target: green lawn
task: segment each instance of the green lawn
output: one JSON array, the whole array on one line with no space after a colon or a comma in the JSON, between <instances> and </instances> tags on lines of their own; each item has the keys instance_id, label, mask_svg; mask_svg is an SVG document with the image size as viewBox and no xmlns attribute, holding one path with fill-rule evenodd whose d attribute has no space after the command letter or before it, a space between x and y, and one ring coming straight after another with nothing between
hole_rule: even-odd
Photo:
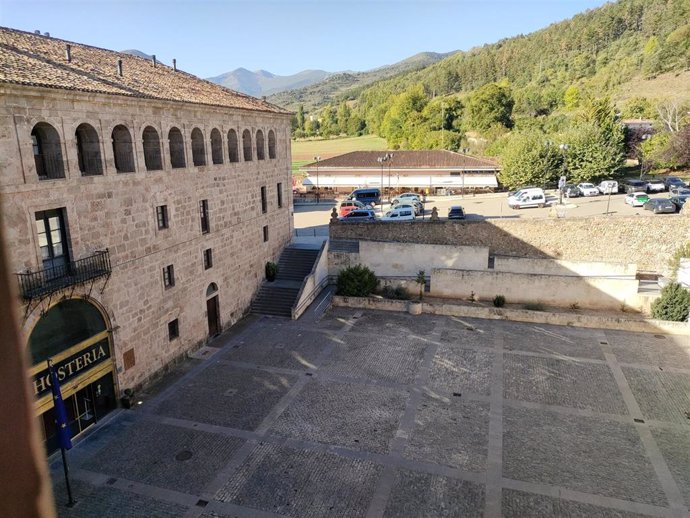
<instances>
[{"instance_id":1,"label":"green lawn","mask_svg":"<svg viewBox=\"0 0 690 518\"><path fill-rule=\"evenodd\" d=\"M383 150L387 149L386 140L377 136L369 135L364 136L316 140L304 140L292 141L292 169L294 173L298 168L313 161L313 156L319 156L324 159L353 151L366 150Z\"/></svg>"}]
</instances>

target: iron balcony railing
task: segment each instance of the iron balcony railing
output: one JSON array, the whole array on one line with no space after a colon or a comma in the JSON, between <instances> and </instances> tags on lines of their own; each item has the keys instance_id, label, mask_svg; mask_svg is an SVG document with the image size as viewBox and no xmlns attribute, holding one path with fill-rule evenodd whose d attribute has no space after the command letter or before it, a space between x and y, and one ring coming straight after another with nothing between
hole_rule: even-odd
<instances>
[{"instance_id":1,"label":"iron balcony railing","mask_svg":"<svg viewBox=\"0 0 690 518\"><path fill-rule=\"evenodd\" d=\"M24 299L30 299L47 296L60 290L111 274L111 264L108 250L104 250L87 257L61 265L43 269L35 272L17 273L20 293Z\"/></svg>"}]
</instances>

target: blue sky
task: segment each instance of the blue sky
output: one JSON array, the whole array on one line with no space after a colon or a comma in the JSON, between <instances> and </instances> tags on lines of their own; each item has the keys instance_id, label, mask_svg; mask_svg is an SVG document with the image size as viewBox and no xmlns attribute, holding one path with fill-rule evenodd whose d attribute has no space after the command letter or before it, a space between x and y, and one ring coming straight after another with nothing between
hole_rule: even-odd
<instances>
[{"instance_id":1,"label":"blue sky","mask_svg":"<svg viewBox=\"0 0 690 518\"><path fill-rule=\"evenodd\" d=\"M459 49L464 50L510 36L528 33L587 9L603 5L605 0L312 0L265 0L251 1L229 0L89 0L0 0L0 25L30 31L39 29L56 37L115 50L135 48L154 55L169 65L174 57L182 69L202 77L214 76L240 67L256 70L261 68L283 76L305 69L344 70L365 70L398 61L422 51L446 52Z\"/></svg>"}]
</instances>

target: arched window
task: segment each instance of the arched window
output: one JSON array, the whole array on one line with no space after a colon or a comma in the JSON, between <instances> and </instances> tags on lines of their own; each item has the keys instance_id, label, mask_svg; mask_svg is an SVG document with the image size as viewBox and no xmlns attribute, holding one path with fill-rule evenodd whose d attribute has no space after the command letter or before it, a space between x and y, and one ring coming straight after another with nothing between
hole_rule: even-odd
<instances>
[{"instance_id":1,"label":"arched window","mask_svg":"<svg viewBox=\"0 0 690 518\"><path fill-rule=\"evenodd\" d=\"M192 150L193 162L194 166L202 166L206 165L205 148L204 143L204 139L203 134L199 128L194 128L191 133L192 145Z\"/></svg>"},{"instance_id":2,"label":"arched window","mask_svg":"<svg viewBox=\"0 0 690 518\"><path fill-rule=\"evenodd\" d=\"M100 144L98 135L95 129L90 125L86 123L82 123L77 128L75 134L77 146L79 169L83 176L96 175L102 175L103 173L100 149Z\"/></svg>"},{"instance_id":3,"label":"arched window","mask_svg":"<svg viewBox=\"0 0 690 518\"><path fill-rule=\"evenodd\" d=\"M143 132L143 143L145 166L148 171L163 169L161 151L161 146L159 136L157 130L151 126L147 126Z\"/></svg>"},{"instance_id":4,"label":"arched window","mask_svg":"<svg viewBox=\"0 0 690 518\"><path fill-rule=\"evenodd\" d=\"M222 138L219 130L215 128L211 130L212 164L222 164L223 162L222 142Z\"/></svg>"},{"instance_id":5,"label":"arched window","mask_svg":"<svg viewBox=\"0 0 690 518\"><path fill-rule=\"evenodd\" d=\"M244 161L252 161L253 157L252 156L252 143L251 134L249 130L245 129L242 135L243 153Z\"/></svg>"},{"instance_id":6,"label":"arched window","mask_svg":"<svg viewBox=\"0 0 690 518\"><path fill-rule=\"evenodd\" d=\"M262 130L257 130L256 137L257 160L265 160L264 140L264 136Z\"/></svg>"},{"instance_id":7,"label":"arched window","mask_svg":"<svg viewBox=\"0 0 690 518\"><path fill-rule=\"evenodd\" d=\"M129 130L123 125L117 125L113 130L112 134L113 150L115 161L115 166L118 173L135 172L133 149L131 136Z\"/></svg>"},{"instance_id":8,"label":"arched window","mask_svg":"<svg viewBox=\"0 0 690 518\"><path fill-rule=\"evenodd\" d=\"M216 283L213 282L208 285L206 292L206 297L210 297L217 293L218 291L218 287Z\"/></svg>"},{"instance_id":9,"label":"arched window","mask_svg":"<svg viewBox=\"0 0 690 518\"><path fill-rule=\"evenodd\" d=\"M37 173L39 180L44 180L61 178L65 178L60 138L56 129L48 123L40 122L34 126L31 133L33 152Z\"/></svg>"},{"instance_id":10,"label":"arched window","mask_svg":"<svg viewBox=\"0 0 690 518\"><path fill-rule=\"evenodd\" d=\"M178 128L174 127L170 129L168 137L169 140L171 164L172 168L186 168L184 139L181 132Z\"/></svg>"},{"instance_id":11,"label":"arched window","mask_svg":"<svg viewBox=\"0 0 690 518\"><path fill-rule=\"evenodd\" d=\"M228 156L230 162L239 162L238 141L236 130L232 129L228 133Z\"/></svg>"},{"instance_id":12,"label":"arched window","mask_svg":"<svg viewBox=\"0 0 690 518\"><path fill-rule=\"evenodd\" d=\"M275 159L276 157L276 143L275 134L273 130L269 130L268 137L268 149L269 159Z\"/></svg>"}]
</instances>

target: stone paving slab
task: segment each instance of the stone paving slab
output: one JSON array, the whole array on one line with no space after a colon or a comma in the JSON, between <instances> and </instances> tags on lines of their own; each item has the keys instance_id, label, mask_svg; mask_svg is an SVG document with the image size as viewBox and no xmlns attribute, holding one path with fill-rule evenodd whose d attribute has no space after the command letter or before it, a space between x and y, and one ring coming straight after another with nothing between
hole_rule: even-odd
<instances>
[{"instance_id":1,"label":"stone paving slab","mask_svg":"<svg viewBox=\"0 0 690 518\"><path fill-rule=\"evenodd\" d=\"M470 349L463 349L457 346L448 344L441 344L433 360L427 385L429 389L449 397L454 392L469 392L488 396L490 392L491 373L494 353L490 351L478 351Z\"/></svg>"},{"instance_id":2,"label":"stone paving slab","mask_svg":"<svg viewBox=\"0 0 690 518\"><path fill-rule=\"evenodd\" d=\"M406 470L397 470L395 476L395 482L384 513L384 518L424 518L428 517L445 518L470 518L483 516L484 504L484 485L466 481L422 473L417 473Z\"/></svg>"},{"instance_id":3,"label":"stone paving slab","mask_svg":"<svg viewBox=\"0 0 690 518\"><path fill-rule=\"evenodd\" d=\"M550 358L504 354L504 398L543 404L564 406L581 409L587 409L604 413L627 414L627 408L609 368L606 364L579 363L575 360L563 360Z\"/></svg>"},{"instance_id":4,"label":"stone paving slab","mask_svg":"<svg viewBox=\"0 0 690 518\"><path fill-rule=\"evenodd\" d=\"M663 456L683 496L686 503L690 502L690 426L684 429L676 429L658 428L652 427L652 433Z\"/></svg>"},{"instance_id":5,"label":"stone paving slab","mask_svg":"<svg viewBox=\"0 0 690 518\"><path fill-rule=\"evenodd\" d=\"M155 486L199 495L204 488L225 465L244 442L240 439L150 422L137 422L115 434L111 435L107 444L80 466L84 469Z\"/></svg>"},{"instance_id":6,"label":"stone paving slab","mask_svg":"<svg viewBox=\"0 0 690 518\"><path fill-rule=\"evenodd\" d=\"M665 371L654 371L623 367L625 376L645 418L650 419L673 422L690 426L690 378L690 374Z\"/></svg>"},{"instance_id":7,"label":"stone paving slab","mask_svg":"<svg viewBox=\"0 0 690 518\"><path fill-rule=\"evenodd\" d=\"M541 495L503 488L502 505L504 518L550 518L557 517L580 518L590 517L603 518L640 518L647 515L640 514L608 508Z\"/></svg>"},{"instance_id":8,"label":"stone paving slab","mask_svg":"<svg viewBox=\"0 0 690 518\"><path fill-rule=\"evenodd\" d=\"M53 491L59 518L140 518L178 518L184 515L187 508L181 505L163 501L107 486L96 486L77 480L71 480L71 486L76 504L73 508L66 506L67 495L64 482L59 482L54 485Z\"/></svg>"},{"instance_id":9,"label":"stone paving slab","mask_svg":"<svg viewBox=\"0 0 690 518\"><path fill-rule=\"evenodd\" d=\"M529 409L514 409L507 406L504 411L503 456L503 476L512 479L547 484L584 492L661 506L667 506L668 502L647 457L639 436L633 425L593 418L568 415Z\"/></svg>"},{"instance_id":10,"label":"stone paving slab","mask_svg":"<svg viewBox=\"0 0 690 518\"><path fill-rule=\"evenodd\" d=\"M685 336L657 335L646 333L631 333L623 331L606 330L605 334L613 352L620 363L636 363L653 366L674 367L690 370L690 337Z\"/></svg>"},{"instance_id":11,"label":"stone paving slab","mask_svg":"<svg viewBox=\"0 0 690 518\"><path fill-rule=\"evenodd\" d=\"M354 314L358 313L358 310L350 308L334 307L328 311L317 321L310 327L313 329L323 331L338 331L342 329L346 322L350 320Z\"/></svg>"},{"instance_id":12,"label":"stone paving slab","mask_svg":"<svg viewBox=\"0 0 690 518\"><path fill-rule=\"evenodd\" d=\"M355 321L353 332L369 334L372 336L395 335L415 336L424 338L428 338L429 335L440 321L442 317L424 314L413 316L402 313L383 311L365 311L362 317Z\"/></svg>"},{"instance_id":13,"label":"stone paving slab","mask_svg":"<svg viewBox=\"0 0 690 518\"><path fill-rule=\"evenodd\" d=\"M297 380L299 375L275 374L259 370L237 368L224 364L216 364L206 369L201 376L197 376L180 388L174 396L162 402L156 413L166 416L254 431L263 420Z\"/></svg>"},{"instance_id":14,"label":"stone paving slab","mask_svg":"<svg viewBox=\"0 0 690 518\"><path fill-rule=\"evenodd\" d=\"M421 365L427 344L423 341L415 338L405 337L396 338L383 336L373 336L364 338L347 334L343 339L344 343L339 344L320 369L327 373L356 378L365 378L409 384L413 382Z\"/></svg>"},{"instance_id":15,"label":"stone paving slab","mask_svg":"<svg viewBox=\"0 0 690 518\"><path fill-rule=\"evenodd\" d=\"M581 358L600 360L604 360L604 356L595 333L591 329L551 325L505 322L502 328L505 336L504 341L504 348L509 351L522 351L566 357Z\"/></svg>"},{"instance_id":16,"label":"stone paving slab","mask_svg":"<svg viewBox=\"0 0 690 518\"><path fill-rule=\"evenodd\" d=\"M349 447L353 449L382 453L389 452L390 442L394 436L403 413L408 396L406 392L383 387L365 386L350 383L326 382L315 380L307 385L276 421L270 430L272 434Z\"/></svg>"},{"instance_id":17,"label":"stone paving slab","mask_svg":"<svg viewBox=\"0 0 690 518\"><path fill-rule=\"evenodd\" d=\"M424 395L418 407L413 431L403 454L405 458L436 463L440 465L450 466L467 471L481 472L485 470L488 444L489 414L489 403L474 401L465 401L457 397L443 398Z\"/></svg>"},{"instance_id":18,"label":"stone paving slab","mask_svg":"<svg viewBox=\"0 0 690 518\"><path fill-rule=\"evenodd\" d=\"M325 517L364 517L382 468L369 461L348 459L332 454L303 451L267 444L259 444L216 496L217 500L298 518Z\"/></svg>"},{"instance_id":19,"label":"stone paving slab","mask_svg":"<svg viewBox=\"0 0 690 518\"><path fill-rule=\"evenodd\" d=\"M493 349L495 342L499 339L500 330L491 325L487 325L487 321L477 319L453 317L448 317L444 320L439 341L443 344L447 344L456 345L462 347L476 347Z\"/></svg>"}]
</instances>

